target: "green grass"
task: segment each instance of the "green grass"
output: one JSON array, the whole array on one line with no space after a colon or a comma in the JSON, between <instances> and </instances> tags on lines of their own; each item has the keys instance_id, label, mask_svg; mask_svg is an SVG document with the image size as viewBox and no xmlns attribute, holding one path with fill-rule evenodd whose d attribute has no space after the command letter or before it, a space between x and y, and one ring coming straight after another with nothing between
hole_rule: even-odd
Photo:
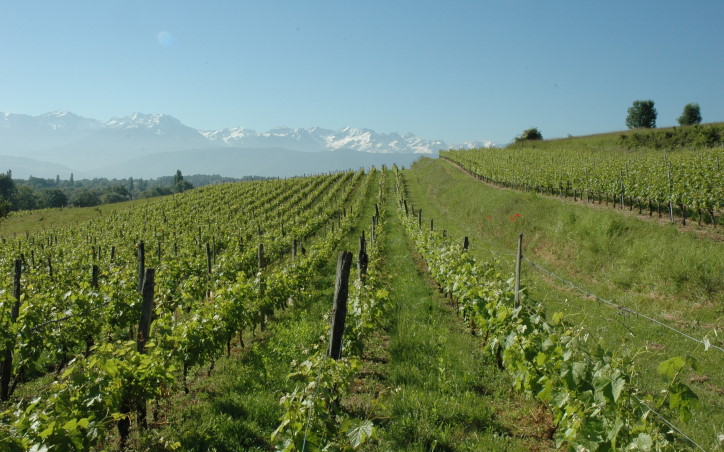
<instances>
[{"instance_id":1,"label":"green grass","mask_svg":"<svg viewBox=\"0 0 724 452\"><path fill-rule=\"evenodd\" d=\"M534 443L537 447L544 448L551 445L534 437L546 429L544 424L530 421L530 412L536 409L536 403L522 400L510 393L505 374L498 369L482 348L480 341L465 330L463 323L429 283L420 262L413 259L414 249L404 234L402 225L391 203L387 206L388 230L386 237L385 273L390 275L389 283L393 307L389 345L390 360L384 384L387 388L379 404L378 416L386 420L381 424L380 441L373 449L380 450L529 450ZM506 410L512 417L500 416ZM524 439L525 434L534 438Z\"/></svg>"},{"instance_id":2,"label":"green grass","mask_svg":"<svg viewBox=\"0 0 724 452\"><path fill-rule=\"evenodd\" d=\"M422 208L425 225L432 217L438 230L445 229L460 240L467 234L472 241L471 250L478 258L487 259L498 256L504 269L514 270L514 257L495 253L515 253L518 232L524 232L524 256L599 296L657 318L699 339L708 333L712 342L724 347L722 336L716 337L710 334L715 328L721 331L724 300L724 243L680 231L674 226L656 224L610 210L604 210L539 195L494 188L477 181L446 161L423 159L405 173L411 200L417 208ZM636 360L642 375L639 384L652 390L662 387L655 370L658 363L672 356L694 354L700 363L699 370L683 375L685 381L693 387L703 401L703 408L684 429L706 447L715 447L717 435L724 432L724 353L717 350L703 351L703 347L641 318L620 313L583 296L563 283L523 265L523 279L531 302L543 302L549 314L560 310L567 314L568 321L585 327L612 348L624 344L635 349L648 349Z\"/></svg>"}]
</instances>

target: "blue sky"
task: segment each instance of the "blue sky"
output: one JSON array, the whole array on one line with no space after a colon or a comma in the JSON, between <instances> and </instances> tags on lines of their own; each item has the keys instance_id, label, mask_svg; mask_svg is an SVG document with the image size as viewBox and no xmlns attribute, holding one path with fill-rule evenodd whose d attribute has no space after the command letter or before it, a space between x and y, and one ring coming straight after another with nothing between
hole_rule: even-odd
<instances>
[{"instance_id":1,"label":"blue sky","mask_svg":"<svg viewBox=\"0 0 724 452\"><path fill-rule=\"evenodd\" d=\"M247 1L59 1L4 0L0 5L0 111L35 115L59 109L102 120L135 112L171 114L192 128L207 129L242 126L263 132L275 126L340 128L346 126L371 128L379 132L413 132L421 137L454 143L482 138L505 143L526 128L537 126L547 138L625 129L626 110L635 99L654 99L660 127L674 125L686 102L699 102L705 122L724 121L724 1L542 1L538 0L454 1L347 1L343 0Z\"/></svg>"}]
</instances>

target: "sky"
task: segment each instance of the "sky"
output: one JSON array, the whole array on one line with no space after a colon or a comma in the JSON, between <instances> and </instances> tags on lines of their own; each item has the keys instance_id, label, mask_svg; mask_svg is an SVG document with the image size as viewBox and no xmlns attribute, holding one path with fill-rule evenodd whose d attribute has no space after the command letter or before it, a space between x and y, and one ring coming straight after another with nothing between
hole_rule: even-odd
<instances>
[{"instance_id":1,"label":"sky","mask_svg":"<svg viewBox=\"0 0 724 452\"><path fill-rule=\"evenodd\" d=\"M339 128L347 126L402 133L412 132L421 137L455 143L473 140L509 142L526 128L537 127L546 138L624 130L627 110L635 99L654 99L659 127L673 126L687 103L699 102L704 122L724 121L724 0L556 1L525 0L429 1L386 0L194 1L71 1L3 0L0 4L0 111L36 115L60 109L103 121L137 112L170 114L192 128L207 130L242 126L262 132L277 126Z\"/></svg>"}]
</instances>

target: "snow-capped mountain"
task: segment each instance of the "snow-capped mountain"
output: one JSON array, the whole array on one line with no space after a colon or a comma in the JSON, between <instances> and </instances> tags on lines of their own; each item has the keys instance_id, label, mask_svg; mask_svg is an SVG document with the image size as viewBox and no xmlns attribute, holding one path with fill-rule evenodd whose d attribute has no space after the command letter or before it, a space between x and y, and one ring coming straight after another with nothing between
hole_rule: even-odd
<instances>
[{"instance_id":1,"label":"snow-capped mountain","mask_svg":"<svg viewBox=\"0 0 724 452\"><path fill-rule=\"evenodd\" d=\"M486 148L495 147L499 146L499 144L493 141L487 140L482 140L478 141L470 141L450 146L449 149L463 150L472 149Z\"/></svg>"},{"instance_id":2,"label":"snow-capped mountain","mask_svg":"<svg viewBox=\"0 0 724 452\"><path fill-rule=\"evenodd\" d=\"M306 129L300 128L278 127L262 133L241 127L204 131L188 127L171 115L135 113L124 117L115 117L105 122L80 116L67 111L56 111L36 116L0 112L0 155L23 157L65 165L81 171L91 171L95 168L105 167L156 153L227 148L261 150L274 148L300 152L353 151L371 153L436 155L437 151L453 147L440 140L427 140L413 134L379 133L369 129L347 127L337 130L315 127ZM464 143L463 147L475 147L477 143ZM489 146L491 142L481 142L481 146Z\"/></svg>"},{"instance_id":3,"label":"snow-capped mountain","mask_svg":"<svg viewBox=\"0 0 724 452\"><path fill-rule=\"evenodd\" d=\"M296 129L285 127L278 127L263 133L258 133L252 130L244 128L225 129L199 132L211 141L224 145L242 147L279 147L298 151L313 152L321 150L338 150L342 149L378 153L405 153L432 154L449 147L441 140L426 140L409 133L402 136L396 133L379 133L369 129L362 129L347 127L337 130L326 129L317 127L306 129Z\"/></svg>"}]
</instances>

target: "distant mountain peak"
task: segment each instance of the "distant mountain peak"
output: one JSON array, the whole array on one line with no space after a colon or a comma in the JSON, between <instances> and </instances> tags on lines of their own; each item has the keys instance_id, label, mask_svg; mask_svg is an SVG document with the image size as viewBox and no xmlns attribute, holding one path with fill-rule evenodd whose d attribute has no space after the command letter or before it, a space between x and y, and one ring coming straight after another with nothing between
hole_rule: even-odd
<instances>
[{"instance_id":1,"label":"distant mountain peak","mask_svg":"<svg viewBox=\"0 0 724 452\"><path fill-rule=\"evenodd\" d=\"M495 145L488 141L469 142L449 147L444 141L424 139L411 132L401 135L397 132L381 133L368 128L345 127L335 130L320 127L298 128L279 126L264 132L238 127L202 131L187 126L172 115L136 112L126 116L112 118L105 122L79 116L67 110L59 110L36 116L0 112L0 149L11 149L19 156L33 157L75 166L78 170L155 153L220 148L259 149L283 149L306 152L333 151L357 151L370 153L435 154L439 151L453 147L469 148Z\"/></svg>"},{"instance_id":2,"label":"distant mountain peak","mask_svg":"<svg viewBox=\"0 0 724 452\"><path fill-rule=\"evenodd\" d=\"M58 118L68 116L78 117L79 116L72 113L67 110L55 110L55 111L44 114L40 116L49 117L54 117Z\"/></svg>"}]
</instances>

